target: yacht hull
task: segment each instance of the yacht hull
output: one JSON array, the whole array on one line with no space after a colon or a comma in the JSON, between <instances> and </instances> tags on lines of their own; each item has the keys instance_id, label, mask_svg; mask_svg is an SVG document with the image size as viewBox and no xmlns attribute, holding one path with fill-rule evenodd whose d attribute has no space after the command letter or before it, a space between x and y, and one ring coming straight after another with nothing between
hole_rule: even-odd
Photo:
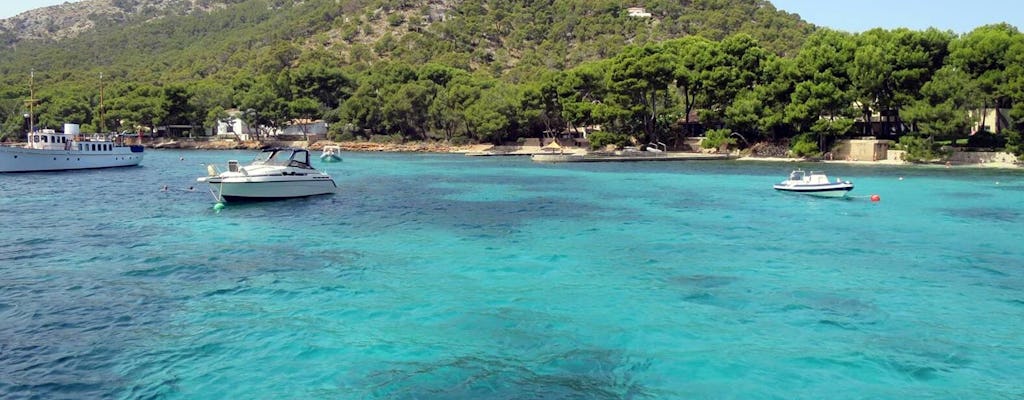
<instances>
[{"instance_id":1,"label":"yacht hull","mask_svg":"<svg viewBox=\"0 0 1024 400\"><path fill-rule=\"evenodd\" d=\"M0 172L23 172L89 169L137 166L143 160L143 152L141 147L116 147L107 151L87 151L35 149L6 146L0 146Z\"/></svg>"}]
</instances>

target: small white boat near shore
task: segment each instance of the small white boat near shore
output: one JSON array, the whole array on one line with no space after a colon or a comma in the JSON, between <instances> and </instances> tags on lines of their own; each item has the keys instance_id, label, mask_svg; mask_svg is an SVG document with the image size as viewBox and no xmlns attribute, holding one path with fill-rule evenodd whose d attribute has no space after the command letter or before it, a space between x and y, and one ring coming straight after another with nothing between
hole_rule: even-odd
<instances>
[{"instance_id":1,"label":"small white boat near shore","mask_svg":"<svg viewBox=\"0 0 1024 400\"><path fill-rule=\"evenodd\" d=\"M313 168L310 164L310 155L306 149L270 148L262 151L249 165L240 166L237 160L228 160L228 171L220 172L212 165L207 166L208 176L198 178L197 182L209 183L211 192L218 202L235 202L273 200L329 194L335 193L337 186L330 176Z\"/></svg>"},{"instance_id":2,"label":"small white boat near shore","mask_svg":"<svg viewBox=\"0 0 1024 400\"><path fill-rule=\"evenodd\" d=\"M0 172L21 172L54 171L136 166L143 160L143 146L139 145L124 146L116 137L108 137L97 135L86 136L79 133L79 126L75 124L65 124L64 132L57 132L52 129L44 129L28 133L26 137L28 143L23 146L5 145L0 146Z\"/></svg>"},{"instance_id":3,"label":"small white boat near shore","mask_svg":"<svg viewBox=\"0 0 1024 400\"><path fill-rule=\"evenodd\" d=\"M845 197L854 187L853 183L849 181L843 181L838 179L834 182L830 181L827 175L822 172L812 171L808 172L798 169L791 172L787 179L773 186L775 190L804 194L821 197Z\"/></svg>"},{"instance_id":4,"label":"small white boat near shore","mask_svg":"<svg viewBox=\"0 0 1024 400\"><path fill-rule=\"evenodd\" d=\"M321 153L320 160L328 163L339 162L343 161L340 155L341 150L340 146L331 145L324 147Z\"/></svg>"}]
</instances>

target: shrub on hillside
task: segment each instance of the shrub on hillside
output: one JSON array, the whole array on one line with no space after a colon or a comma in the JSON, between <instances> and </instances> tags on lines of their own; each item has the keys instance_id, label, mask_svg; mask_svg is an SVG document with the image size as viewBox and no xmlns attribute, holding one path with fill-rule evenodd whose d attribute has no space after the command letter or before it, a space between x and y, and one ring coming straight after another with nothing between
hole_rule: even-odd
<instances>
[{"instance_id":1,"label":"shrub on hillside","mask_svg":"<svg viewBox=\"0 0 1024 400\"><path fill-rule=\"evenodd\" d=\"M731 131L728 129L714 129L706 132L704 140L700 141L700 146L705 149L716 149L720 148L724 145L729 146L736 144L736 139L730 137Z\"/></svg>"},{"instance_id":2,"label":"shrub on hillside","mask_svg":"<svg viewBox=\"0 0 1024 400\"><path fill-rule=\"evenodd\" d=\"M968 137L967 140L966 146L970 148L999 149L1004 148L1007 144L1007 135L996 134L986 131L982 131Z\"/></svg>"},{"instance_id":3,"label":"shrub on hillside","mask_svg":"<svg viewBox=\"0 0 1024 400\"><path fill-rule=\"evenodd\" d=\"M589 134L588 137L591 149L599 149L611 144L617 148L621 148L625 146L629 143L629 138L625 135L610 132L600 131L596 131Z\"/></svg>"},{"instance_id":4,"label":"shrub on hillside","mask_svg":"<svg viewBox=\"0 0 1024 400\"><path fill-rule=\"evenodd\" d=\"M913 135L906 135L900 138L898 148L905 151L904 160L911 162L924 162L936 160L941 158L943 154L938 145L931 137L925 137Z\"/></svg>"},{"instance_id":5,"label":"shrub on hillside","mask_svg":"<svg viewBox=\"0 0 1024 400\"><path fill-rule=\"evenodd\" d=\"M818 146L816 135L812 133L803 133L793 138L790 148L791 153L798 157L819 157L821 153Z\"/></svg>"},{"instance_id":6,"label":"shrub on hillside","mask_svg":"<svg viewBox=\"0 0 1024 400\"><path fill-rule=\"evenodd\" d=\"M1005 148L1006 151L1013 154L1019 158L1024 157L1024 136L1022 133L1015 131L1009 131L1007 134L1007 142Z\"/></svg>"}]
</instances>

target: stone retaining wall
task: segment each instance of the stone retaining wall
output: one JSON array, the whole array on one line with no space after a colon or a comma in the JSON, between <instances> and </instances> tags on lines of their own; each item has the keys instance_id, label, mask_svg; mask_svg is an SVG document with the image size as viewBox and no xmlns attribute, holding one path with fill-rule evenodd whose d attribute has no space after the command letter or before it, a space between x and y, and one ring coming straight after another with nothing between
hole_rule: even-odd
<instances>
[{"instance_id":1,"label":"stone retaining wall","mask_svg":"<svg viewBox=\"0 0 1024 400\"><path fill-rule=\"evenodd\" d=\"M1012 154L1004 152L970 152L954 151L948 160L952 163L961 164L1005 163L1015 164L1019 162L1018 158Z\"/></svg>"}]
</instances>

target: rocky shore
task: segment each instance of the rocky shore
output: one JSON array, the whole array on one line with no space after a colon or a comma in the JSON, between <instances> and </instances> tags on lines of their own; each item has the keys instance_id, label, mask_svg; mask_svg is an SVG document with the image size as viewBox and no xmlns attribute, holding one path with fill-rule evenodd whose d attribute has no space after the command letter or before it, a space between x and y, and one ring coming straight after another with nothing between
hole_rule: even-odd
<instances>
[{"instance_id":1,"label":"rocky shore","mask_svg":"<svg viewBox=\"0 0 1024 400\"><path fill-rule=\"evenodd\" d=\"M156 149L191 149L208 150L257 149L269 147L284 147L303 148L315 151L321 150L324 146L333 145L339 146L343 151L370 152L430 152L443 153L450 152L454 153L478 151L483 148L488 148L492 145L472 145L458 146L434 142L413 142L396 144L392 143L358 142L343 142L321 141L312 142L304 141L246 141L224 140L194 141L188 140L167 140L145 144L149 147Z\"/></svg>"}]
</instances>

